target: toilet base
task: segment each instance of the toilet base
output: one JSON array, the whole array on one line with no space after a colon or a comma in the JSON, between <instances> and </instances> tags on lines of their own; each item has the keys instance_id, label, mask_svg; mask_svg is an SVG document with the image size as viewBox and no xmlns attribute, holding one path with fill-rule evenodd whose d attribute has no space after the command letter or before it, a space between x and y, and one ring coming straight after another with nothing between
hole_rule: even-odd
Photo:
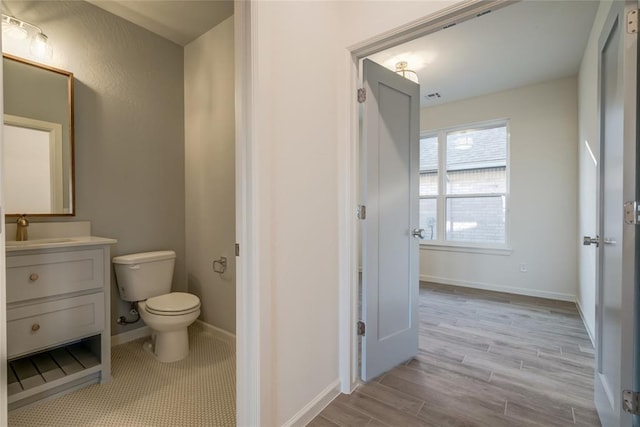
<instances>
[{"instance_id":1,"label":"toilet base","mask_svg":"<svg viewBox=\"0 0 640 427\"><path fill-rule=\"evenodd\" d=\"M152 331L151 341L147 341L143 344L143 348L154 356L156 360L165 363L175 362L186 358L189 352L188 331L186 327L175 331L159 332Z\"/></svg>"}]
</instances>

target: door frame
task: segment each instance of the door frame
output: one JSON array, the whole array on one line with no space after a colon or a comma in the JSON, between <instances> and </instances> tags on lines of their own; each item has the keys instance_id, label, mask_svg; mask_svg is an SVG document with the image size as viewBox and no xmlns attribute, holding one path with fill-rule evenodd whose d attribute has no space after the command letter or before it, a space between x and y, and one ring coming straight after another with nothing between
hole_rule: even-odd
<instances>
[{"instance_id":1,"label":"door frame","mask_svg":"<svg viewBox=\"0 0 640 427\"><path fill-rule=\"evenodd\" d=\"M358 361L359 353L356 325L358 318L358 280L360 263L359 256L359 221L356 216L356 208L359 202L360 162L360 146L359 105L356 98L357 89L362 87L362 71L360 65L361 60L367 56L429 34L434 33L449 25L464 22L488 10L496 10L519 1L517 0L466 0L431 14L346 48L344 59L347 78L343 90L344 101L340 103L341 116L346 118L347 122L343 128L343 138L351 143L339 147L338 160L339 239L338 258L339 288L339 365L340 392L350 394L359 383Z\"/></svg>"},{"instance_id":2,"label":"door frame","mask_svg":"<svg viewBox=\"0 0 640 427\"><path fill-rule=\"evenodd\" d=\"M4 184L4 174L0 172L0 277L0 307L6 307L6 284L5 280L6 276L5 236L4 203L4 196L3 192ZM8 409L7 380L7 363L0 363L0 409L0 425L7 425ZM7 362L6 317L6 310L0 310L0 361ZM3 158L4 154L4 135L0 129L0 162ZM0 117L4 117L3 108L3 103L0 103ZM0 84L0 99L3 99L3 85ZM2 81L3 73L2 65L0 65L0 81ZM2 41L1 33L0 35L0 46Z\"/></svg>"},{"instance_id":3,"label":"door frame","mask_svg":"<svg viewBox=\"0 0 640 427\"><path fill-rule=\"evenodd\" d=\"M254 191L256 178L259 174L254 161L261 149L256 143L253 131L253 122L257 108L254 102L253 72L255 65L253 51L260 44L252 30L260 6L258 2L234 0L235 136L236 140L235 151L236 242L239 246L239 254L236 259L236 425L266 426L272 424L272 406L270 385L271 357L267 343L271 341L271 298L271 287L269 267L264 261L264 242L257 239L259 227L258 219L268 214L268 210L261 209L261 202L270 195ZM264 236L269 230L262 230ZM269 178L262 176L261 181Z\"/></svg>"}]
</instances>

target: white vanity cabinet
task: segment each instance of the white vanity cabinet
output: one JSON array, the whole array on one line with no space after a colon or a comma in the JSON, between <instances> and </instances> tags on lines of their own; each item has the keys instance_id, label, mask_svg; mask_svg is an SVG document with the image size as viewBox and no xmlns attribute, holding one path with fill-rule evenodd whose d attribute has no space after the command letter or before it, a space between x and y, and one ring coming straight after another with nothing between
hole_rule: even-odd
<instances>
[{"instance_id":1,"label":"white vanity cabinet","mask_svg":"<svg viewBox=\"0 0 640 427\"><path fill-rule=\"evenodd\" d=\"M110 246L116 240L93 237L84 237L55 242L18 242L14 245L7 244L6 273L7 306L8 388L9 410L52 396L74 390L89 384L108 381L110 376Z\"/></svg>"}]
</instances>

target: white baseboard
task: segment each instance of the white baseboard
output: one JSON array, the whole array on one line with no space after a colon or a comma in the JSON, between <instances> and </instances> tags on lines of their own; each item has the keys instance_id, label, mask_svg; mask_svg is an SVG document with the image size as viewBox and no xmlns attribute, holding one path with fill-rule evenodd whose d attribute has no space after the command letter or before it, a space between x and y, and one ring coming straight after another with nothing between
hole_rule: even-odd
<instances>
[{"instance_id":1,"label":"white baseboard","mask_svg":"<svg viewBox=\"0 0 640 427\"><path fill-rule=\"evenodd\" d=\"M576 296L575 303L576 305L581 318L587 332L594 348L595 348L595 342L594 335L587 322L586 322L584 313L579 301L577 297Z\"/></svg>"},{"instance_id":2,"label":"white baseboard","mask_svg":"<svg viewBox=\"0 0 640 427\"><path fill-rule=\"evenodd\" d=\"M509 287L498 285L460 280L455 280L427 275L420 275L420 280L424 281L464 287L500 292L543 298L564 301L575 302L576 298L576 295L562 293L523 288Z\"/></svg>"},{"instance_id":3,"label":"white baseboard","mask_svg":"<svg viewBox=\"0 0 640 427\"><path fill-rule=\"evenodd\" d=\"M282 425L286 427L301 427L306 425L314 418L330 403L340 394L340 381L337 379L325 389L297 413L289 420Z\"/></svg>"},{"instance_id":4,"label":"white baseboard","mask_svg":"<svg viewBox=\"0 0 640 427\"><path fill-rule=\"evenodd\" d=\"M233 341L234 344L237 336L230 332L225 330L209 324L203 321L198 319L196 323L202 326L218 338L227 341Z\"/></svg>"},{"instance_id":5,"label":"white baseboard","mask_svg":"<svg viewBox=\"0 0 640 427\"><path fill-rule=\"evenodd\" d=\"M151 335L151 332L148 326L143 326L143 327L119 334L111 337L111 347L130 342L140 338L146 337ZM200 320L196 320L197 323L201 325L216 337L229 342L232 341L235 343L235 335L227 331L204 322Z\"/></svg>"},{"instance_id":6,"label":"white baseboard","mask_svg":"<svg viewBox=\"0 0 640 427\"><path fill-rule=\"evenodd\" d=\"M111 336L111 347L118 345L130 342L140 338L146 337L152 335L148 326L145 326L126 332L116 335Z\"/></svg>"}]
</instances>

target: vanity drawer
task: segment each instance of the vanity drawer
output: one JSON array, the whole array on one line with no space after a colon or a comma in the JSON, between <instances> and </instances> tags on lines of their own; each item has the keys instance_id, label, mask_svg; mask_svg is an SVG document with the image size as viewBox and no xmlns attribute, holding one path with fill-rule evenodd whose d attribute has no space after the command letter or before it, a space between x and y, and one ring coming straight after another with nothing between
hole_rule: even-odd
<instances>
[{"instance_id":1,"label":"vanity drawer","mask_svg":"<svg viewBox=\"0 0 640 427\"><path fill-rule=\"evenodd\" d=\"M88 250L11 256L7 257L6 281L7 303L10 303L103 287L104 281L103 251L99 249Z\"/></svg>"},{"instance_id":2,"label":"vanity drawer","mask_svg":"<svg viewBox=\"0 0 640 427\"><path fill-rule=\"evenodd\" d=\"M105 328L105 313L104 292L94 294L86 295L67 299L31 305L7 310L7 337L9 358L66 342L100 332Z\"/></svg>"}]
</instances>

